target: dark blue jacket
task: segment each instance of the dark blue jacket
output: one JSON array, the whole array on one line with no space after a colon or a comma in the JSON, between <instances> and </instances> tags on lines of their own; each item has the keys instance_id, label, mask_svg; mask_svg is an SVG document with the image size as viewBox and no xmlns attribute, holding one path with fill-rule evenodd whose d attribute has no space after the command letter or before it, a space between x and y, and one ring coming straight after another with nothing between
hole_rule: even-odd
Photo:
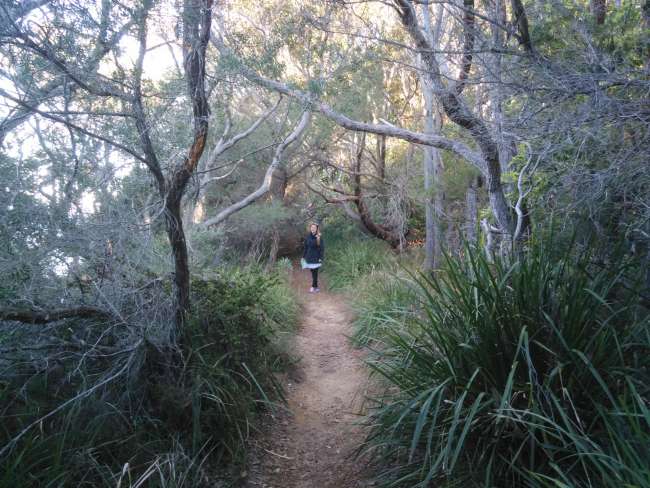
<instances>
[{"instance_id":1,"label":"dark blue jacket","mask_svg":"<svg viewBox=\"0 0 650 488\"><path fill-rule=\"evenodd\" d=\"M304 246L303 257L308 263L313 264L318 263L322 261L324 257L324 242L322 236L320 239L320 245L317 244L317 238L310 232L306 237L304 241Z\"/></svg>"}]
</instances>

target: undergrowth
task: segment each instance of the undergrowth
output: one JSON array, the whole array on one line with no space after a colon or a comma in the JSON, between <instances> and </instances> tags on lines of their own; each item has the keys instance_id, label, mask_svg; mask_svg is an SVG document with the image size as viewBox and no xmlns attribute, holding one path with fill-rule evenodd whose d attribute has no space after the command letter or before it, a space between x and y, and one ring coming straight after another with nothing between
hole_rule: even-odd
<instances>
[{"instance_id":1,"label":"undergrowth","mask_svg":"<svg viewBox=\"0 0 650 488\"><path fill-rule=\"evenodd\" d=\"M193 279L193 310L178 341L164 346L143 336L131 339L129 344L115 344L116 331L125 325L70 320L55 324L50 328L57 356L33 355L26 360L24 354L31 347L42 354L48 352L46 343L29 346L31 326L1 323L2 351L21 351L21 361L5 354L0 373L0 450L0 487L113 487L117 486L178 487L217 486L236 475L245 455L244 446L261 409L272 408L282 401L282 390L273 376L291 359L285 344L299 313L285 270L280 267L271 274L255 268L220 273L207 279Z\"/></svg>"},{"instance_id":2,"label":"undergrowth","mask_svg":"<svg viewBox=\"0 0 650 488\"><path fill-rule=\"evenodd\" d=\"M498 259L490 263L480 251L468 249L463 259L447 259L445 270L434 277L412 275L419 300L418 313L412 313L412 301L388 287L376 288L384 297L367 297L366 308L375 308L372 327L366 327L365 343L378 334L381 344L373 349L369 363L386 392L377 396L369 420L371 431L364 449L375 458L380 486L561 487L650 487L650 333L647 309L642 308L633 280L635 267L621 259L599 266L587 250L556 253L539 241L516 260Z\"/></svg>"},{"instance_id":3,"label":"undergrowth","mask_svg":"<svg viewBox=\"0 0 650 488\"><path fill-rule=\"evenodd\" d=\"M328 285L330 289L339 291L353 286L357 286L368 278L368 274L375 270L381 269L388 264L392 257L389 253L387 244L375 239L364 238L366 239L343 242L339 242L334 246L328 246L324 268L328 279Z\"/></svg>"},{"instance_id":4,"label":"undergrowth","mask_svg":"<svg viewBox=\"0 0 650 488\"><path fill-rule=\"evenodd\" d=\"M385 270L373 269L357 281L357 285L354 289L354 299L351 304L355 315L353 323L353 330L352 341L355 346L381 347L387 333L394 327L408 327L416 318L418 312L417 301L417 294L413 289L413 281L402 268L395 267Z\"/></svg>"}]
</instances>

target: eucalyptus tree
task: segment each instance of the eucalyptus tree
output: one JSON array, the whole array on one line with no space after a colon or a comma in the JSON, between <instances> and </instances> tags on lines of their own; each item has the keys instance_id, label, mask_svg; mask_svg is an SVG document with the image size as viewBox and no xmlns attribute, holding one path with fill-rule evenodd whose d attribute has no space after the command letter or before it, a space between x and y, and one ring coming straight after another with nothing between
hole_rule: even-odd
<instances>
[{"instance_id":1,"label":"eucalyptus tree","mask_svg":"<svg viewBox=\"0 0 650 488\"><path fill-rule=\"evenodd\" d=\"M353 119L322 100L317 92L303 90L282 81L277 81L240 63L239 70L244 77L268 89L276 91L296 99L309 106L345 129L373 133L381 136L397 138L413 143L453 152L479 169L484 176L492 210L501 232L512 235L515 229L515 222L502 185L498 146L485 120L472 111L468 101L463 98L462 93L467 83L467 75L471 67L471 43L466 40L460 49L463 60L454 80L446 81L447 75L441 71L438 59L432 54L437 50L424 35L417 11L417 5L409 1L396 1L391 3L404 31L411 39L413 47L405 46L419 55L423 66L422 73L433 88L447 118L466 132L471 143L437 134L426 133L400 127L387 122L371 123ZM238 57L235 47L218 36L212 40L224 56ZM465 28L465 39L472 38L473 26Z\"/></svg>"},{"instance_id":2,"label":"eucalyptus tree","mask_svg":"<svg viewBox=\"0 0 650 488\"><path fill-rule=\"evenodd\" d=\"M154 88L143 79L145 58L151 52L149 30L156 21L155 3L151 1L115 4L103 1L96 9L90 5L62 2L43 2L42 6L26 15L23 9L2 8L2 28L0 40L5 62L5 79L13 81L12 93L3 89L2 96L14 104L6 127L13 127L28 114L35 114L49 121L66 127L74 134L79 134L107 143L148 168L163 204L166 230L174 260L174 283L176 302L176 320L179 325L188 311L190 279L187 247L182 223L181 204L186 187L203 153L208 133L209 109L206 91L206 59L212 16L212 0L185 0L179 21L183 55L183 75L187 88L184 102L191 117L192 126L184 153L167 164L162 162L152 135L155 125L149 104L155 93ZM134 39L136 44L134 65L125 68L121 65L119 39L127 31ZM124 120L130 129L127 133L106 130L106 120ZM100 62L109 54L112 58L108 74ZM59 87L63 87L67 97L61 97Z\"/></svg>"}]
</instances>

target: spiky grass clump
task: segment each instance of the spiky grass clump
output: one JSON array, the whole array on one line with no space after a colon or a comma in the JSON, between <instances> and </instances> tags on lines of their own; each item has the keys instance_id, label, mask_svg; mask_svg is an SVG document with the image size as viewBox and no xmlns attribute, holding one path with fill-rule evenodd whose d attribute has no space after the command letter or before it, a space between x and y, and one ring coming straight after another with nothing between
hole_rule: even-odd
<instances>
[{"instance_id":1,"label":"spiky grass clump","mask_svg":"<svg viewBox=\"0 0 650 488\"><path fill-rule=\"evenodd\" d=\"M388 245L375 239L364 239L350 242L340 242L335 246L327 246L324 268L328 281L328 287L333 290L340 290L351 287L355 287L362 283L368 273L386 266L392 259Z\"/></svg>"},{"instance_id":2,"label":"spiky grass clump","mask_svg":"<svg viewBox=\"0 0 650 488\"><path fill-rule=\"evenodd\" d=\"M446 270L434 279L418 276L422 315L413 327L385 327L383 347L378 349L370 365L389 385L370 418L372 430L366 447L377 455L381 472L380 479L385 486L420 486L512 487L529 486L594 487L650 487L650 451L649 444L650 339L648 313L638 305L638 297L627 278L631 271L623 261L609 263L605 269L593 265L588 253L553 255L547 246L537 243L515 262L499 258L492 264L478 251L468 250L464 260L448 260Z\"/></svg>"},{"instance_id":3,"label":"spiky grass clump","mask_svg":"<svg viewBox=\"0 0 650 488\"><path fill-rule=\"evenodd\" d=\"M363 276L355 289L355 300L351 303L355 313L354 330L352 337L353 344L357 346L377 345L379 348L384 339L385 332L390 330L396 326L404 326L416 319L417 293L413 290L412 281L402 270L387 271L375 269Z\"/></svg>"}]
</instances>

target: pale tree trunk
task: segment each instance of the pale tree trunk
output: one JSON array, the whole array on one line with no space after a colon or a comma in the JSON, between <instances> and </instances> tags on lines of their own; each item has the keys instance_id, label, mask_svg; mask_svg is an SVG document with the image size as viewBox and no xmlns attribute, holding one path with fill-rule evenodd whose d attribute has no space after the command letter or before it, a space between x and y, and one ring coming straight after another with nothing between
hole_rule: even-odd
<instances>
[{"instance_id":1,"label":"pale tree trunk","mask_svg":"<svg viewBox=\"0 0 650 488\"><path fill-rule=\"evenodd\" d=\"M200 172L199 183L196 197L192 203L187 205L186 212L188 215L187 221L194 223L199 223L203 221L205 216L206 200L205 196L207 188L210 184L224 179L232 175L243 161L242 159L232 164L229 169L220 174L216 174L221 156L247 138L256 131L263 122L264 122L273 114L280 104L282 97L279 97L278 101L269 109L262 114L252 123L247 128L236 134L231 135L232 124L230 110L226 108L225 113L226 119L222 133L215 145L210 151L206 151L205 156L200 164Z\"/></svg>"},{"instance_id":2,"label":"pale tree trunk","mask_svg":"<svg viewBox=\"0 0 650 488\"><path fill-rule=\"evenodd\" d=\"M641 24L644 29L650 29L650 0L646 0L641 8ZM643 65L646 70L650 70L650 43L646 43L645 53L645 60Z\"/></svg>"},{"instance_id":3,"label":"pale tree trunk","mask_svg":"<svg viewBox=\"0 0 650 488\"><path fill-rule=\"evenodd\" d=\"M441 154L437 148L427 145L424 149L423 167L425 196L425 259L423 265L423 271L428 272L439 268L442 255L442 244L443 238L442 225L444 198L442 187L443 168ZM434 88L426 76L420 75L421 84L424 100L424 133L428 135L439 135L442 128L442 120L436 105ZM435 30L432 25L431 17L428 5L423 5L423 20L425 34L433 47L438 41L444 12L442 8L438 8L438 20ZM422 66L423 71L426 66Z\"/></svg>"},{"instance_id":4,"label":"pale tree trunk","mask_svg":"<svg viewBox=\"0 0 650 488\"><path fill-rule=\"evenodd\" d=\"M424 169L425 209L425 260L423 264L424 271L431 271L439 267L442 253L442 227L441 222L443 214L444 196L442 189L442 178L443 174L441 156L438 149L427 145L424 149L423 165ZM440 117L435 114L433 91L427 84L423 82L423 89L425 101L425 134L435 134L440 132Z\"/></svg>"},{"instance_id":5,"label":"pale tree trunk","mask_svg":"<svg viewBox=\"0 0 650 488\"><path fill-rule=\"evenodd\" d=\"M463 50L462 70L456 83L446 83L443 79L440 66L435 54L435 49L420 28L414 2L409 0L395 0L396 8L402 23L412 39L426 68L425 74L435 90L436 96L450 121L467 130L480 150L484 163L479 169L484 173L491 208L501 232L512 236L514 229L512 213L505 196L501 180L501 168L499 158L498 144L486 123L472 112L461 95L466 83L471 67L474 37L474 0L463 0L464 14L465 40Z\"/></svg>"},{"instance_id":6,"label":"pale tree trunk","mask_svg":"<svg viewBox=\"0 0 650 488\"><path fill-rule=\"evenodd\" d=\"M273 174L269 190L271 200L280 203L284 203L285 199L288 182L288 173L285 165L280 165Z\"/></svg>"},{"instance_id":7,"label":"pale tree trunk","mask_svg":"<svg viewBox=\"0 0 650 488\"><path fill-rule=\"evenodd\" d=\"M382 182L386 181L385 180L386 162L386 135L381 135L376 138L377 165L377 169L378 175Z\"/></svg>"},{"instance_id":8,"label":"pale tree trunk","mask_svg":"<svg viewBox=\"0 0 650 488\"><path fill-rule=\"evenodd\" d=\"M491 89L489 89L490 105L491 110L490 117L492 119L497 147L500 170L501 174L507 173L510 169L510 164L515 154L515 147L513 141L504 134L503 92L502 77L502 53L505 49L504 34L501 26L507 23L505 0L494 0L492 16L497 21L491 25L492 32L493 54L488 57L491 65L488 76L492 78ZM501 232L500 253L505 255L510 252L513 244L511 232ZM510 193L513 189L512 184L503 184L506 193Z\"/></svg>"},{"instance_id":9,"label":"pale tree trunk","mask_svg":"<svg viewBox=\"0 0 650 488\"><path fill-rule=\"evenodd\" d=\"M492 118L495 130L495 136L497 140L499 162L502 173L510 170L510 163L515 154L515 148L513 142L505 136L504 131L503 97L502 80L502 56L500 53L505 50L504 34L501 27L497 25L492 25L493 45L495 54L491 56L492 65L490 70L494 77L490 94L490 105L492 109ZM507 20L504 0L495 0L494 17L500 25L506 25Z\"/></svg>"},{"instance_id":10,"label":"pale tree trunk","mask_svg":"<svg viewBox=\"0 0 650 488\"><path fill-rule=\"evenodd\" d=\"M466 192L466 204L465 227L465 239L470 245L475 246L478 241L478 237L477 233L478 227L478 188L480 188L481 182L481 178L477 176L473 178Z\"/></svg>"},{"instance_id":11,"label":"pale tree trunk","mask_svg":"<svg viewBox=\"0 0 650 488\"><path fill-rule=\"evenodd\" d=\"M289 146L300 138L307 127L310 120L311 112L305 110L291 133L278 145L275 151L274 156L266 171L261 185L255 190L240 200L223 209L216 215L202 222L201 225L207 227L221 224L233 214L242 210L264 196L270 191L275 172L280 168L283 163L284 152Z\"/></svg>"}]
</instances>

